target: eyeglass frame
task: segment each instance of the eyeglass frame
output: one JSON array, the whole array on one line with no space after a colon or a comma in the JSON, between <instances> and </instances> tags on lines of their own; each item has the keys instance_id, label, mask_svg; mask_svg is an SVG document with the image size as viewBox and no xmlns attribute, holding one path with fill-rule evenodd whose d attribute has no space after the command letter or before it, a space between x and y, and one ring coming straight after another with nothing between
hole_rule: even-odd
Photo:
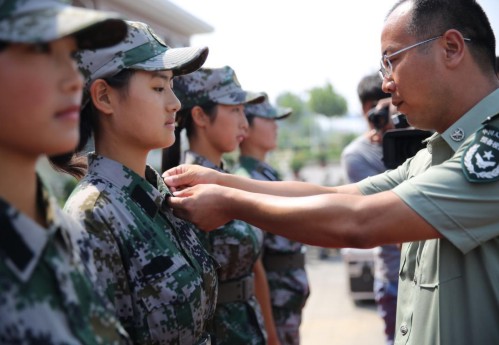
<instances>
[{"instance_id":1,"label":"eyeglass frame","mask_svg":"<svg viewBox=\"0 0 499 345\"><path fill-rule=\"evenodd\" d=\"M418 46L428 43L443 37L443 35L439 35L416 43L409 46L401 49L393 53L388 55L384 54L383 55L380 61L380 65L381 67L378 71L382 80L385 80L390 78L393 72L393 67L390 60L393 57ZM469 38L463 38L464 41L470 42L472 40ZM385 67L384 62L386 60L388 65L388 69Z\"/></svg>"}]
</instances>

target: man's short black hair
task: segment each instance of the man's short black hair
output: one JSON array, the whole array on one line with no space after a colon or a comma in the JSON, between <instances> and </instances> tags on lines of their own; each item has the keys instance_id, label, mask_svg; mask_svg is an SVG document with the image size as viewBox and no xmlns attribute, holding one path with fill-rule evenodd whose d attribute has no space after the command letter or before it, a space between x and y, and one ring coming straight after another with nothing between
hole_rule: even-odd
<instances>
[{"instance_id":1,"label":"man's short black hair","mask_svg":"<svg viewBox=\"0 0 499 345\"><path fill-rule=\"evenodd\" d=\"M363 104L368 101L377 101L385 98L390 97L390 94L383 92L382 87L382 82L381 78L378 73L368 75L362 78L358 85L357 90L358 96L361 103Z\"/></svg>"},{"instance_id":2,"label":"man's short black hair","mask_svg":"<svg viewBox=\"0 0 499 345\"><path fill-rule=\"evenodd\" d=\"M412 20L407 29L409 34L414 36L421 40L430 38L442 34L448 30L452 29L456 29L466 38L472 39L466 44L470 44L470 51L476 62L484 72L489 72L494 69L495 61L495 48L496 44L494 34L487 16L476 0L399 0L390 11L388 16L398 7L403 3L410 2L413 4L412 13Z\"/></svg>"}]
</instances>

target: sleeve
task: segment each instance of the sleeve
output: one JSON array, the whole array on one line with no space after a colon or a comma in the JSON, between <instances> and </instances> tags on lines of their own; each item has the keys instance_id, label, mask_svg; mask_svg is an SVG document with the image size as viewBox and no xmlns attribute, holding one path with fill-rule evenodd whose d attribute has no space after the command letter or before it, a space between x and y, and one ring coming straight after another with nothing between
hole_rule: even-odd
<instances>
[{"instance_id":1,"label":"sleeve","mask_svg":"<svg viewBox=\"0 0 499 345\"><path fill-rule=\"evenodd\" d=\"M430 168L424 172L402 183L393 190L403 201L429 223L455 246L465 254L476 247L499 235L499 182L477 183L471 183L465 177L461 163L461 159L464 147L450 159L441 164Z\"/></svg>"},{"instance_id":2,"label":"sleeve","mask_svg":"<svg viewBox=\"0 0 499 345\"><path fill-rule=\"evenodd\" d=\"M383 173L374 176L368 177L364 179L357 183L357 185L362 194L367 195L374 194L385 191L390 190L394 188L405 181L408 175L408 171L413 159L410 159L396 169L387 171Z\"/></svg>"},{"instance_id":3,"label":"sleeve","mask_svg":"<svg viewBox=\"0 0 499 345\"><path fill-rule=\"evenodd\" d=\"M85 219L84 224L89 234L91 247L93 252L95 264L100 281L104 283L108 295L111 300L115 300L117 297L130 295L130 291L127 277L119 248L122 247L118 242L113 233L110 227L106 222L106 218L100 213L98 207L93 211L93 216Z\"/></svg>"},{"instance_id":4,"label":"sleeve","mask_svg":"<svg viewBox=\"0 0 499 345\"><path fill-rule=\"evenodd\" d=\"M86 244L86 250L90 250L93 257L94 265L98 282L107 297L114 305L118 316L126 329L128 326L125 321L131 318L133 308L132 297L132 293L126 270L127 265L123 264L121 248L126 250L112 231L116 225L109 222L117 217L116 213L114 216L108 206L105 210L96 203L91 207L69 207L66 205L65 209L71 216L82 224L88 236L88 240Z\"/></svg>"}]
</instances>

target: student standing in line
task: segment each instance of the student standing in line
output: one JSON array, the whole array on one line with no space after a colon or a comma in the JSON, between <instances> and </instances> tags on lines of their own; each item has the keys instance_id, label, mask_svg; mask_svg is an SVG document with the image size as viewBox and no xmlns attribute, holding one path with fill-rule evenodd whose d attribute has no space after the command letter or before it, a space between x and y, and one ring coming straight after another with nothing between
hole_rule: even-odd
<instances>
[{"instance_id":1,"label":"student standing in line","mask_svg":"<svg viewBox=\"0 0 499 345\"><path fill-rule=\"evenodd\" d=\"M310 292L309 284L305 268L305 247L301 243L264 231L264 240L262 258L269 286L273 317L278 336L282 345L297 345L301 342L299 329L302 318L302 311ZM249 130L247 135L240 145L239 165L235 169L235 174L265 181L277 181L281 180L278 172L265 161L267 154L277 147L277 134L278 128L277 121L287 118L293 111L289 108L283 109L272 106L265 94L265 102L258 104L249 104L245 106L245 112L249 125Z\"/></svg>"},{"instance_id":2,"label":"student standing in line","mask_svg":"<svg viewBox=\"0 0 499 345\"><path fill-rule=\"evenodd\" d=\"M90 253L78 250L72 242L81 239L82 227L61 211L36 172L36 164L39 158L46 155L57 155L74 149L78 141L79 114L83 83L73 55L80 49L97 49L118 43L126 35L126 25L115 14L75 8L56 0L42 0L14 1L0 2L0 159L2 163L0 174L0 344L113 344L128 343L128 336L116 318L111 305L95 286L95 272Z\"/></svg>"},{"instance_id":3,"label":"student standing in line","mask_svg":"<svg viewBox=\"0 0 499 345\"><path fill-rule=\"evenodd\" d=\"M219 264L218 275L220 284L218 293L219 297L211 329L217 344L232 345L267 344L265 329L269 330L268 344L275 344L277 340L272 318L267 284L262 263L258 258L261 252L263 237L262 231L244 222L236 220L223 225L217 233L207 234L199 231L199 236L208 250ZM223 154L234 151L246 135L248 125L244 112L244 104L263 101L263 96L249 93L242 89L232 68L227 66L220 68L203 68L191 74L178 78L173 88L184 106L177 116L177 134L185 127L190 149L184 153L183 161L204 166L217 171L226 171L222 158ZM180 141L167 152L166 167L178 165L180 160Z\"/></svg>"},{"instance_id":4,"label":"student standing in line","mask_svg":"<svg viewBox=\"0 0 499 345\"><path fill-rule=\"evenodd\" d=\"M205 328L214 311L217 278L212 259L199 242L190 224L175 218L165 201L171 194L156 171L145 163L150 150L170 146L175 140L175 114L181 104L171 89L176 77L196 70L205 62L209 48L170 48L145 23L128 21L128 36L120 45L99 51L87 50L76 57L86 79L82 116L82 136L75 154L69 154L53 162L62 170L80 177L85 170L85 158L80 155L92 134L95 142L95 152L88 155L88 171L67 201L65 210L84 225L89 234L99 278L116 309L117 315L135 343L146 344L209 344L210 340Z\"/></svg>"}]
</instances>

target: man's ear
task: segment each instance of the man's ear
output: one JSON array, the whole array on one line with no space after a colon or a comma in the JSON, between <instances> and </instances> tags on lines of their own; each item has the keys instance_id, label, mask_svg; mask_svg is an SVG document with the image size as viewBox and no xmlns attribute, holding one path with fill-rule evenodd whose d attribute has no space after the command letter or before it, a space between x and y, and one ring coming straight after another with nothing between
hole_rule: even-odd
<instances>
[{"instance_id":1,"label":"man's ear","mask_svg":"<svg viewBox=\"0 0 499 345\"><path fill-rule=\"evenodd\" d=\"M92 84L90 88L90 96L93 103L96 109L101 112L105 114L111 114L113 111L110 92L112 91L110 86L102 79L96 79Z\"/></svg>"},{"instance_id":2,"label":"man's ear","mask_svg":"<svg viewBox=\"0 0 499 345\"><path fill-rule=\"evenodd\" d=\"M200 106L194 106L191 110L191 116L195 125L202 128L206 127L209 122L209 117Z\"/></svg>"},{"instance_id":3,"label":"man's ear","mask_svg":"<svg viewBox=\"0 0 499 345\"><path fill-rule=\"evenodd\" d=\"M450 68L454 68L459 65L462 61L464 57L465 53L465 48L466 42L460 32L454 29L446 31L443 35L443 39L445 51L445 62Z\"/></svg>"}]
</instances>

